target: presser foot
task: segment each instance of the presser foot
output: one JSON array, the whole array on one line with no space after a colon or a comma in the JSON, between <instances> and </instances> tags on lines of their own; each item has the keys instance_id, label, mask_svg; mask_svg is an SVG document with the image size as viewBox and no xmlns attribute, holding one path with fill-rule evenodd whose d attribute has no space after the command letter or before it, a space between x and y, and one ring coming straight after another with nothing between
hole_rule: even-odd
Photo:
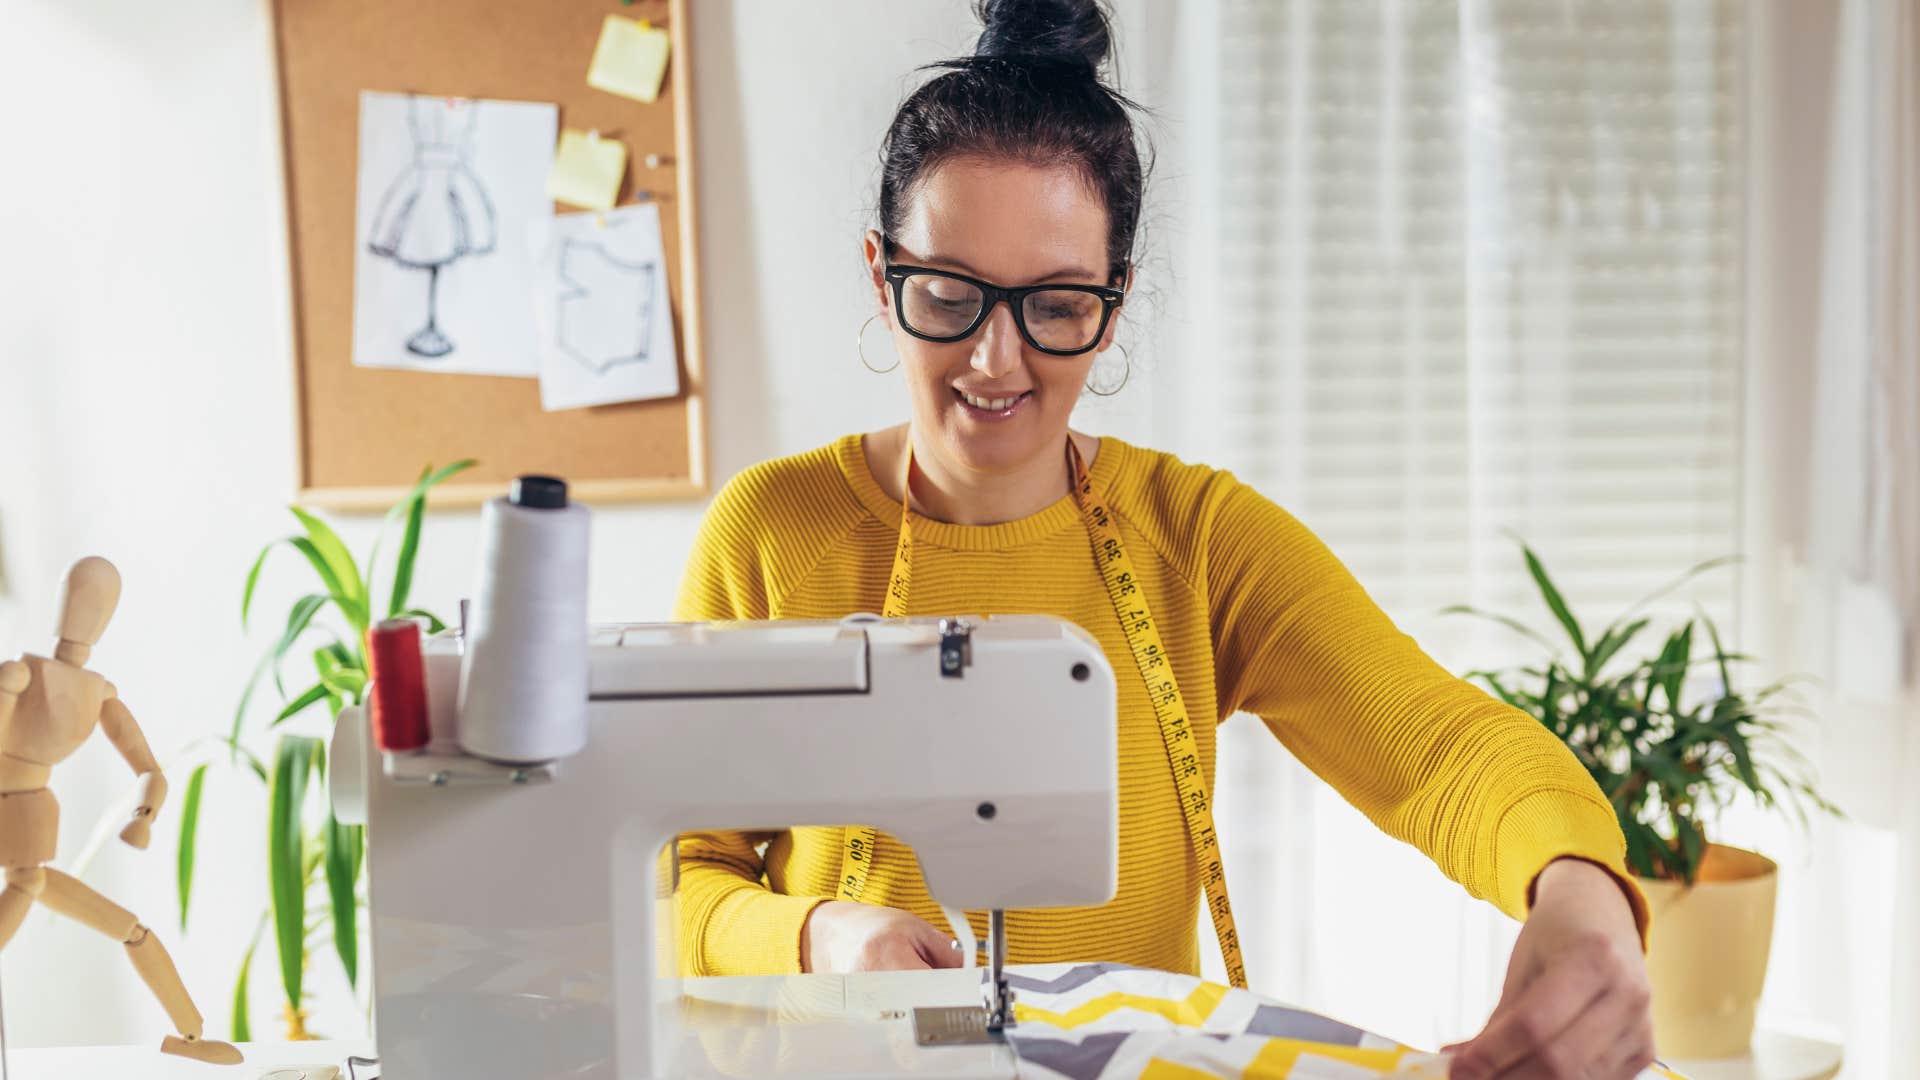
<instances>
[{"instance_id":1,"label":"presser foot","mask_svg":"<svg viewBox=\"0 0 1920 1080\"><path fill-rule=\"evenodd\" d=\"M1005 975L1007 943L1004 910L992 909L989 913L989 930L987 944L988 965L983 973L982 1004L967 1006L920 1007L912 1010L916 1043L923 1046L980 1044L1004 1041L1006 1030L1015 1025L1015 995Z\"/></svg>"}]
</instances>

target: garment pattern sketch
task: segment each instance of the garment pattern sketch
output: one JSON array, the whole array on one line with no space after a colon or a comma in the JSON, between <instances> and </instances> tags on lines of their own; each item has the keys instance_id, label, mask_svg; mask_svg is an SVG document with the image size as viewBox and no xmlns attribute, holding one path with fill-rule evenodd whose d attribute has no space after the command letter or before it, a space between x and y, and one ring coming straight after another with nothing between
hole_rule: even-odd
<instances>
[{"instance_id":1,"label":"garment pattern sketch","mask_svg":"<svg viewBox=\"0 0 1920 1080\"><path fill-rule=\"evenodd\" d=\"M660 269L657 260L628 261L617 258L598 243L562 240L558 267L560 286L554 339L561 352L598 376L619 365L647 362L655 317L655 278Z\"/></svg>"},{"instance_id":2,"label":"garment pattern sketch","mask_svg":"<svg viewBox=\"0 0 1920 1080\"><path fill-rule=\"evenodd\" d=\"M415 97L408 102L407 122L413 145L412 162L386 187L366 240L370 251L403 267L428 271L426 323L406 341L407 351L430 359L450 354L456 347L437 324L438 285L442 270L461 259L491 253L496 247L498 227L493 203L470 165L479 114L477 101Z\"/></svg>"}]
</instances>

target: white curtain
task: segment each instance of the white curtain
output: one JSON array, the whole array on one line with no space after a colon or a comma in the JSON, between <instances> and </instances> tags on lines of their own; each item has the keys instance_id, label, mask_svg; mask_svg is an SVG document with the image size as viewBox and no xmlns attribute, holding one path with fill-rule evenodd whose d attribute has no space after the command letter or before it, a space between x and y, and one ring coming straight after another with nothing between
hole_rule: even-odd
<instances>
[{"instance_id":1,"label":"white curtain","mask_svg":"<svg viewBox=\"0 0 1920 1080\"><path fill-rule=\"evenodd\" d=\"M1172 441L1187 453L1234 469L1315 528L1398 622L1454 671L1500 664L1526 654L1512 634L1435 613L1462 601L1552 625L1528 581L1511 532L1539 549L1584 620L1599 624L1691 565L1738 549L1744 224L1744 3L1642 0L1588 6L1551 0L1407 0L1372 4L1219 0L1182 8L1180 135L1172 157L1186 231L1174 325L1187 328L1158 377L1178 389L1186 424ZM1260 725L1236 718L1223 729L1219 822L1254 987L1423 1046L1471 1035L1493 1007L1516 925L1445 880L1422 855L1389 839L1288 758ZM1684 617L1695 600L1731 628L1736 578L1722 572L1663 610Z\"/></svg>"},{"instance_id":2,"label":"white curtain","mask_svg":"<svg viewBox=\"0 0 1920 1080\"><path fill-rule=\"evenodd\" d=\"M1753 186L1747 453L1748 549L1755 555L1742 595L1747 635L1780 673L1813 676L1807 695L1817 720L1802 733L1821 772L1822 789L1849 814L1845 822L1821 821L1809 836L1785 830L1777 842L1794 856L1783 874L1776 959L1766 1003L1777 1016L1812 1018L1844 1031L1852 1076L1909 1076L1920 1059L1920 796L1920 538L1920 115L1920 20L1909 0L1842 0L1814 5L1776 1L1755 10L1751 93Z\"/></svg>"}]
</instances>

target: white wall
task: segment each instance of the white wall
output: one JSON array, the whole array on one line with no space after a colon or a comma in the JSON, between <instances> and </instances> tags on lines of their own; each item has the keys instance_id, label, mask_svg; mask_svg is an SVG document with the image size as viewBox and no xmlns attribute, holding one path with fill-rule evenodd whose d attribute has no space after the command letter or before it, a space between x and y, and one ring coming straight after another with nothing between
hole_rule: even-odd
<instances>
[{"instance_id":1,"label":"white wall","mask_svg":"<svg viewBox=\"0 0 1920 1080\"><path fill-rule=\"evenodd\" d=\"M117 683L163 760L224 725L270 626L242 635L237 607L245 569L264 542L290 532L294 415L288 279L269 35L264 0L12 0L0 41L0 130L7 134L0 180L0 575L0 653L47 650L59 575L80 554L107 555L126 578L119 614L95 653L95 667ZM745 465L905 418L900 382L863 371L851 347L854 330L870 311L856 246L872 206L878 139L918 65L966 50L977 29L963 0L863 0L820 6L698 0L693 34L709 345L711 457L716 485ZM173 888L175 827L187 770L174 769L175 796L147 853L109 844L83 876L162 933L215 1033L225 1033L230 990L246 935L265 905L263 794L239 773L215 773L209 784L191 933L181 934ZM37 912L3 956L7 1033L16 1045L150 1042L167 1027L113 944ZM664 618L704 502L600 509L595 527L593 617ZM130 775L98 738L61 769L53 782L66 814L56 865L75 867L93 824L127 791ZM477 552L474 513L431 513L414 594L429 607L449 612L469 585ZM1116 403L1083 408L1083 426L1150 440L1150 377L1140 372ZM291 552L270 562L255 604L270 620L308 586ZM268 943L254 970L255 1034L272 1037L278 972ZM1155 65L1167 28L1141 43L1148 5L1121 2L1123 43ZM356 553L367 550L377 518L335 518ZM358 1018L334 1011L315 1019L322 1032L354 1035ZM1172 254L1161 246L1147 266L1150 277Z\"/></svg>"}]
</instances>

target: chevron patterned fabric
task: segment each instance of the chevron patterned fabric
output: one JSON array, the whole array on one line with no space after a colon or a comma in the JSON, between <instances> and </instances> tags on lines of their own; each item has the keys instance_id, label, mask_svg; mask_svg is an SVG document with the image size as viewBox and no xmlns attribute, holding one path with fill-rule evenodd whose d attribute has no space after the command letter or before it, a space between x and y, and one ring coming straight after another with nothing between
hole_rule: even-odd
<instances>
[{"instance_id":1,"label":"chevron patterned fabric","mask_svg":"<svg viewBox=\"0 0 1920 1080\"><path fill-rule=\"evenodd\" d=\"M1116 964L1027 965L1008 977L1017 995L1016 1021L1008 1040L1020 1059L1020 1076L1044 1080L1369 1080L1379 1077L1445 1079L1448 1057L1424 1053L1335 1020L1196 977ZM1677 1074L1657 1066L1644 1072L1639 1080L1685 1080Z\"/></svg>"}]
</instances>

